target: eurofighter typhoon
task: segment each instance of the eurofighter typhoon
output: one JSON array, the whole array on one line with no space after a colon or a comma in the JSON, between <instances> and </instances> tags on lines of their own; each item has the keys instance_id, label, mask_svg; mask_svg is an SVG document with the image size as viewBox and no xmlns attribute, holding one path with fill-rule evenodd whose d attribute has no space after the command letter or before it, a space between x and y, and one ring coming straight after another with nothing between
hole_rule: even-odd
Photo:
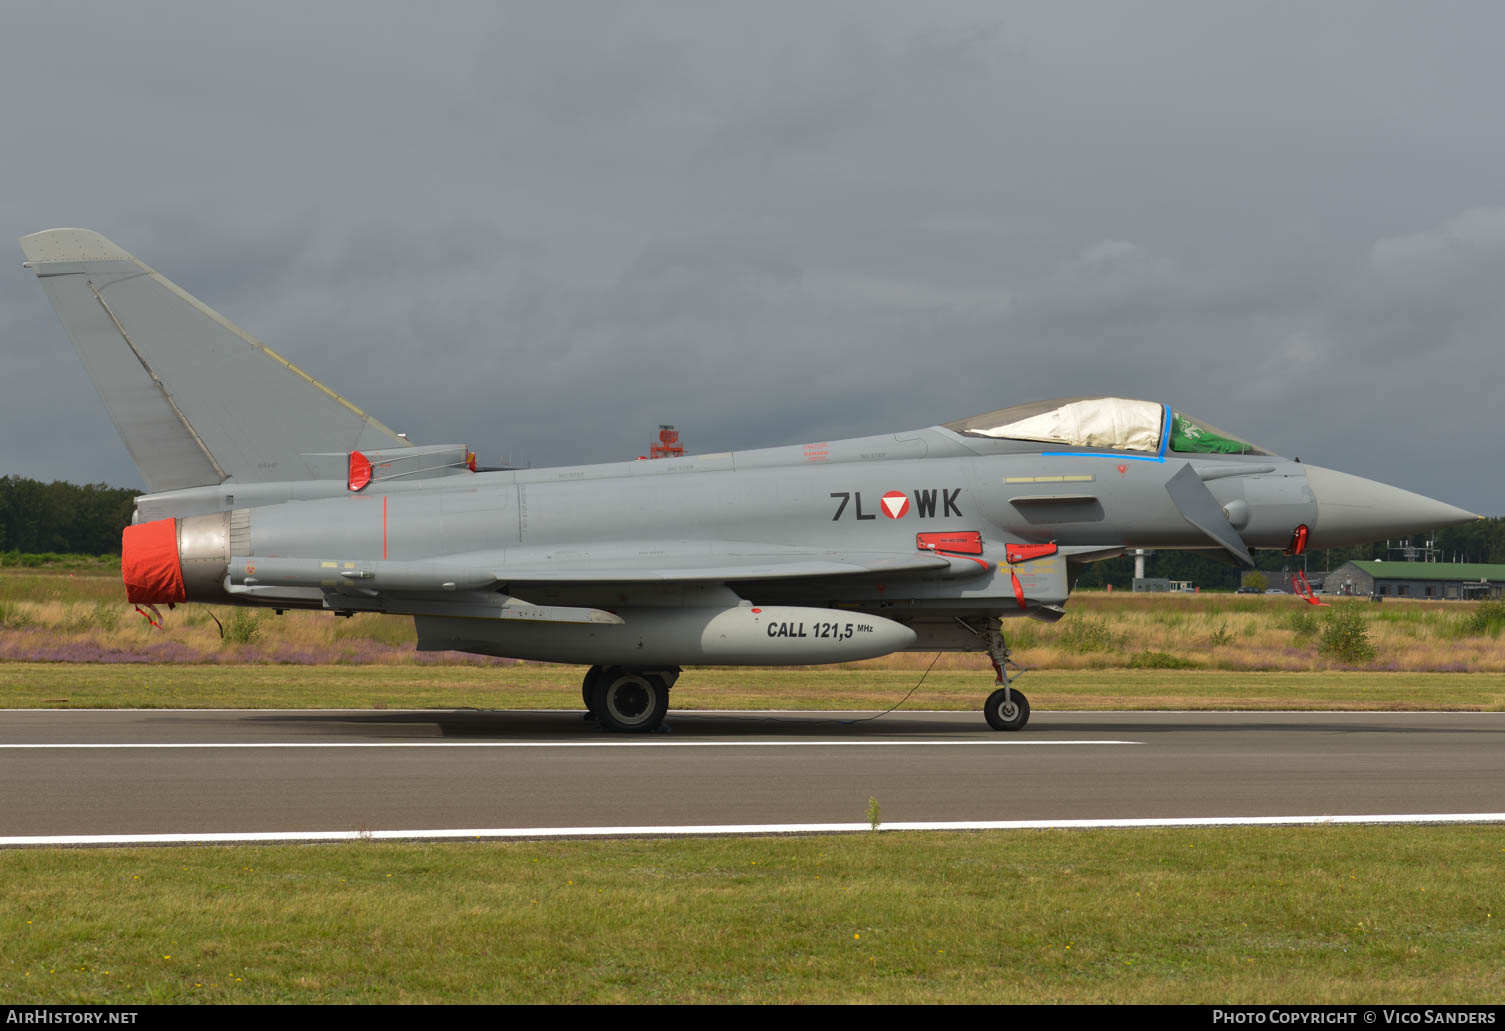
<instances>
[{"instance_id":1,"label":"eurofighter typhoon","mask_svg":"<svg viewBox=\"0 0 1505 1031\"><path fill-rule=\"evenodd\" d=\"M1282 458L1166 404L1111 396L1022 404L928 428L844 440L662 460L544 469L483 471L463 444L414 445L270 350L103 236L84 229L54 229L21 238L22 250L74 344L148 488L122 538L122 570L129 601L148 606L182 601L412 615L420 648L589 665L581 690L589 712L611 731L646 732L661 724L682 665L834 664L905 650L981 650L998 674L983 711L993 729L1017 732L1029 719L1029 701L1013 684L1004 628L1011 617L1059 620L1080 566L1137 548L1214 550L1252 567L1251 547L1303 552L1474 520L1466 511L1392 486Z\"/></svg>"}]
</instances>

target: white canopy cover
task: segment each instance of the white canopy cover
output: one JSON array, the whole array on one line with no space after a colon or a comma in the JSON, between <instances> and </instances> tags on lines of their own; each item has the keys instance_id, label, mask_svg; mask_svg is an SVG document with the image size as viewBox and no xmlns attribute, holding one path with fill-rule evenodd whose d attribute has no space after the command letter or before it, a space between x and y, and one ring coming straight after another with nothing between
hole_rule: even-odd
<instances>
[{"instance_id":1,"label":"white canopy cover","mask_svg":"<svg viewBox=\"0 0 1505 1031\"><path fill-rule=\"evenodd\" d=\"M1164 408L1160 403L1112 397L1065 401L1046 411L1029 414L1018 412L1023 418L1007 419L1018 409L1006 409L994 414L1006 420L994 425L968 425L964 432L985 437L1031 440L1074 446L1157 452L1163 427Z\"/></svg>"}]
</instances>

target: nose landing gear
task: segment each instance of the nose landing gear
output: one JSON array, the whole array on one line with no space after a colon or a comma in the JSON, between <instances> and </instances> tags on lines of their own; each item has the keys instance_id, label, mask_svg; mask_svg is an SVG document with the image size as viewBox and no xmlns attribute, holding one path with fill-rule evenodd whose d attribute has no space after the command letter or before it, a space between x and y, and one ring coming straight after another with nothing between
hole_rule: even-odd
<instances>
[{"instance_id":1,"label":"nose landing gear","mask_svg":"<svg viewBox=\"0 0 1505 1031\"><path fill-rule=\"evenodd\" d=\"M1026 695L1011 686L1010 666L1014 669L1013 680L1025 671L1012 662L1009 649L1000 627L995 626L983 634L989 656L996 674L995 684L1002 685L989 695L984 705L984 715L990 727L998 731L1017 731L1023 729L1029 720L1030 708Z\"/></svg>"},{"instance_id":2,"label":"nose landing gear","mask_svg":"<svg viewBox=\"0 0 1505 1031\"><path fill-rule=\"evenodd\" d=\"M1010 687L1003 687L991 693L985 703L984 714L988 724L996 731L1015 731L1023 729L1029 719L1030 709L1026 696L1021 692Z\"/></svg>"}]
</instances>

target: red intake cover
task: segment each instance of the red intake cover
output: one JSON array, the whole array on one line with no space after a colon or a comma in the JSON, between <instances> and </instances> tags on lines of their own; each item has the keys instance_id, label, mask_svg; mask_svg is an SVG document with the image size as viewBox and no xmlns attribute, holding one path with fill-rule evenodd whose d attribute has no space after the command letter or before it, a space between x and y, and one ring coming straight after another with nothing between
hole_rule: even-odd
<instances>
[{"instance_id":1,"label":"red intake cover","mask_svg":"<svg viewBox=\"0 0 1505 1031\"><path fill-rule=\"evenodd\" d=\"M169 518L125 527L122 536L122 575L129 602L146 604L185 601L186 595L178 553L176 520Z\"/></svg>"},{"instance_id":2,"label":"red intake cover","mask_svg":"<svg viewBox=\"0 0 1505 1031\"><path fill-rule=\"evenodd\" d=\"M1058 549L1055 543L1030 545L1022 544L1007 544L1006 549L1006 560L1011 564L1030 561L1039 558L1056 554Z\"/></svg>"},{"instance_id":3,"label":"red intake cover","mask_svg":"<svg viewBox=\"0 0 1505 1031\"><path fill-rule=\"evenodd\" d=\"M982 554L983 544L980 532L974 531L951 531L949 532L919 532L916 536L918 550L926 550L971 555Z\"/></svg>"}]
</instances>

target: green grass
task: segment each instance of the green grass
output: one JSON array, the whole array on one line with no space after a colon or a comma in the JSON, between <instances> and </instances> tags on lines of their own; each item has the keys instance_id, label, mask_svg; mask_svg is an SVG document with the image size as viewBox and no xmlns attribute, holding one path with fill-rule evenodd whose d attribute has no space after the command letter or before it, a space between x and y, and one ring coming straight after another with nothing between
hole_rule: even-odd
<instances>
[{"instance_id":1,"label":"green grass","mask_svg":"<svg viewBox=\"0 0 1505 1031\"><path fill-rule=\"evenodd\" d=\"M84 567L76 571L63 571L47 569L0 567L0 600L16 602L84 602L107 601L126 608L124 588L118 573Z\"/></svg>"},{"instance_id":2,"label":"green grass","mask_svg":"<svg viewBox=\"0 0 1505 1031\"><path fill-rule=\"evenodd\" d=\"M1455 632L1459 637L1480 636L1498 637L1501 630L1505 628L1505 602L1497 601L1484 601L1476 604L1473 609L1457 627Z\"/></svg>"},{"instance_id":3,"label":"green grass","mask_svg":"<svg viewBox=\"0 0 1505 1031\"><path fill-rule=\"evenodd\" d=\"M0 552L0 567L7 570L20 569L43 569L53 572L83 572L107 575L118 572L120 564L120 554L93 555L72 553L22 553L16 550Z\"/></svg>"},{"instance_id":4,"label":"green grass","mask_svg":"<svg viewBox=\"0 0 1505 1031\"><path fill-rule=\"evenodd\" d=\"M532 842L114 850L26 850L0 853L0 997L15 1003L852 1002L1497 1003L1505 990L1505 831L1490 827L1320 827L952 834L865 834L843 837Z\"/></svg>"},{"instance_id":5,"label":"green grass","mask_svg":"<svg viewBox=\"0 0 1505 1031\"><path fill-rule=\"evenodd\" d=\"M376 665L348 666L0 663L0 708L461 708L579 708L582 667L543 665L493 667ZM1258 672L1141 668L1108 670L1048 670L1032 672L1017 683L1036 709L1451 710L1505 711L1505 674L1436 674L1345 672ZM672 706L678 709L881 709L898 702L921 679L919 670L845 669L691 668L673 689ZM977 710L993 686L990 673L938 669L931 672L903 709ZM1146 667L1177 660L1149 655Z\"/></svg>"},{"instance_id":6,"label":"green grass","mask_svg":"<svg viewBox=\"0 0 1505 1031\"><path fill-rule=\"evenodd\" d=\"M1128 656L1127 665L1129 669L1201 669L1201 664L1196 661L1158 651L1139 651Z\"/></svg>"},{"instance_id":7,"label":"green grass","mask_svg":"<svg viewBox=\"0 0 1505 1031\"><path fill-rule=\"evenodd\" d=\"M1374 658L1377 651L1370 640L1366 615L1357 605L1331 606L1325 614L1318 650L1320 654L1345 663L1362 664Z\"/></svg>"}]
</instances>

